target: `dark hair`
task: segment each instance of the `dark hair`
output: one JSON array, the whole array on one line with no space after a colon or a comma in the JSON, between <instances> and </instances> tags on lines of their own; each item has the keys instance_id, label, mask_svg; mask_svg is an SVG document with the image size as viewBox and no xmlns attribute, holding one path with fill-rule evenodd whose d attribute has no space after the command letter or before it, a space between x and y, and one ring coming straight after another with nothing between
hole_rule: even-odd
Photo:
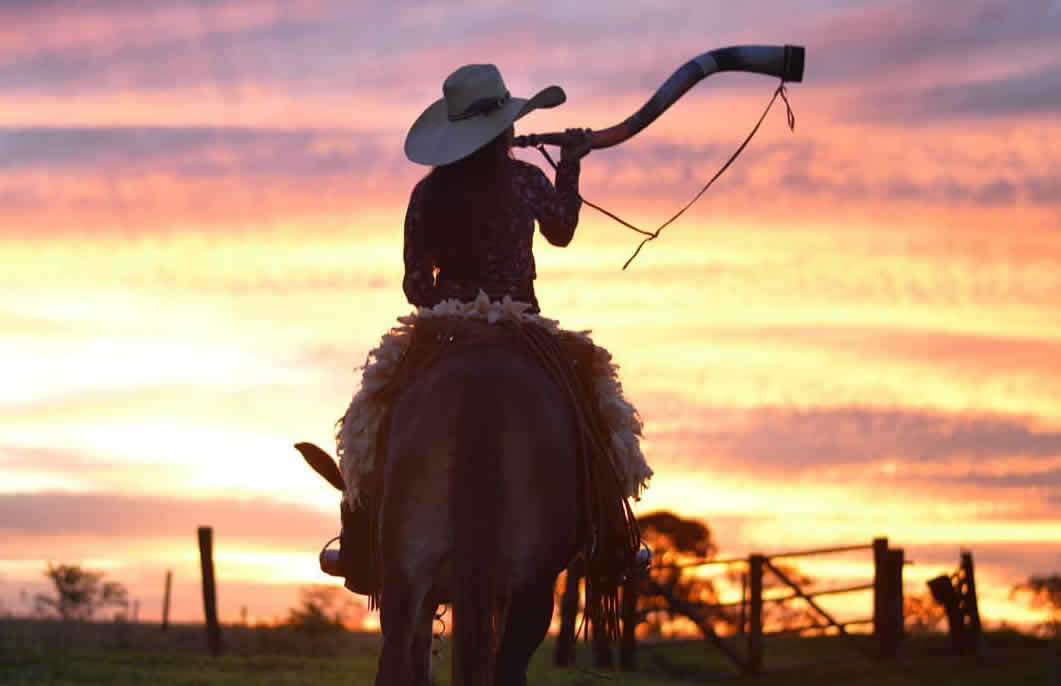
<instances>
[{"instance_id":1,"label":"dark hair","mask_svg":"<svg viewBox=\"0 0 1061 686\"><path fill-rule=\"evenodd\" d=\"M473 278L482 272L480 252L474 250L474 246L481 246L492 221L496 221L504 212L511 176L510 155L513 130L512 126L471 155L449 164L434 167L424 179L422 205L428 245L436 258L440 273L463 280Z\"/></svg>"}]
</instances>

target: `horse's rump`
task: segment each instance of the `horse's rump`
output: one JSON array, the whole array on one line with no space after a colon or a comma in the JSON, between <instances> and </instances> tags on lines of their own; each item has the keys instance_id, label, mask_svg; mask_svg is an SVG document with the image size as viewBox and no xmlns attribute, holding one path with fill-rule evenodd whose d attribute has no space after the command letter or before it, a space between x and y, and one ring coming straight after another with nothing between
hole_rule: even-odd
<instances>
[{"instance_id":1,"label":"horse's rump","mask_svg":"<svg viewBox=\"0 0 1061 686\"><path fill-rule=\"evenodd\" d=\"M430 386L432 372L442 360L474 350L473 365L485 355L501 356L544 371L556 390L555 398L567 408L574 425L575 463L567 477L577 485L577 520L564 524L574 529L587 560L587 614L596 631L615 636L618 626L617 589L625 573L632 569L640 539L635 520L629 508L623 486L622 468L615 453L611 429L602 418L592 386L600 372L595 366L596 347L586 337L564 332L554 332L532 323L504 321L495 323L459 317L420 319L413 330L409 344L388 385L379 393L389 401L400 397L414 382L419 386ZM488 383L501 386L511 382L503 366L466 369L463 373L487 379ZM444 440L446 429L457 424L455 416L450 423L430 423L436 440ZM385 428L383 437L409 432L410 426ZM542 468L531 454L527 459L533 469ZM564 479L564 474L552 474L549 478ZM381 445L377 454L391 451ZM521 392L517 386L511 392ZM543 398L537 402L551 402Z\"/></svg>"},{"instance_id":2,"label":"horse's rump","mask_svg":"<svg viewBox=\"0 0 1061 686\"><path fill-rule=\"evenodd\" d=\"M380 485L379 549L382 590L381 605L385 645L380 674L399 671L397 663L415 641L418 608L452 601L454 616L454 674L483 676L498 655L511 657L503 645L510 599L518 609L512 621L521 624L526 594L546 589L536 605L551 608L553 581L574 555L579 541L573 523L577 516L575 476L578 450L572 413L563 392L532 358L502 343L477 342L449 349L399 393L393 407ZM513 659L501 659L502 667Z\"/></svg>"}]
</instances>

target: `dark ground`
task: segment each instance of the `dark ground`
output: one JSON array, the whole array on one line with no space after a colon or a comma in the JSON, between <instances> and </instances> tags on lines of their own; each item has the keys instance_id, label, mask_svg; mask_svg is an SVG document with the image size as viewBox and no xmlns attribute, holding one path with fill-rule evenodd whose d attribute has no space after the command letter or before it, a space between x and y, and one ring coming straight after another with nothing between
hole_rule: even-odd
<instances>
[{"instance_id":1,"label":"dark ground","mask_svg":"<svg viewBox=\"0 0 1061 686\"><path fill-rule=\"evenodd\" d=\"M0 684L98 684L162 686L192 685L371 684L380 640L378 634L348 632L313 634L278 627L224 627L225 657L207 658L205 632L201 626L177 625L164 634L157 625L101 623L62 624L54 621L0 620ZM541 646L532 666L532 684L583 686L612 683L640 686L692 683L745 683L766 686L853 684L860 686L897 686L901 684L1061 686L1061 641L1038 639L1015 633L987 634L982 658L955 657L946 636L935 635L907 637L898 660L880 665L860 654L860 641L837 637L768 639L765 649L767 674L755 679L743 680L717 651L696 640L640 646L638 674L593 671L584 645L577 669L558 669L551 666L552 641ZM440 684L448 683L448 642L442 642L442 661L436 672Z\"/></svg>"}]
</instances>

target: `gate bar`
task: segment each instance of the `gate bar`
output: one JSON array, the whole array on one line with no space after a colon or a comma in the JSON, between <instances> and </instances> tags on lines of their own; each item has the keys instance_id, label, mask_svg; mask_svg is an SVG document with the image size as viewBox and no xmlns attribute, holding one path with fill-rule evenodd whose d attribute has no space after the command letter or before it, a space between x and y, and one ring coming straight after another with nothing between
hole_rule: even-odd
<instances>
[{"instance_id":1,"label":"gate bar","mask_svg":"<svg viewBox=\"0 0 1061 686\"><path fill-rule=\"evenodd\" d=\"M797 595L803 599L814 609L831 624L837 627L841 634L846 634L844 627L839 623L827 612L816 603L811 597L806 594L778 568L767 558L763 563L785 583L793 589Z\"/></svg>"}]
</instances>

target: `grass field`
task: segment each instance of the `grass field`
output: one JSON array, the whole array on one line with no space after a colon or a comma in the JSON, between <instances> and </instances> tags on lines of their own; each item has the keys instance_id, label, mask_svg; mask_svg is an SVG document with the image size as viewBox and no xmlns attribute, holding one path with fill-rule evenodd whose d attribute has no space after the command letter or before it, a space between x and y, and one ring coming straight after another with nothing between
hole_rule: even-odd
<instances>
[{"instance_id":1,"label":"grass field","mask_svg":"<svg viewBox=\"0 0 1061 686\"><path fill-rule=\"evenodd\" d=\"M225 627L225 656L216 659L205 657L205 638L201 626L174 626L164 635L157 626L121 624L72 624L10 620L0 622L0 685L41 684L69 685L96 684L166 686L210 686L371 684L380 640L377 634L345 633L311 636L285 628ZM880 665L861 656L859 642L837 637L770 639L766 645L766 675L752 680L742 680L719 653L698 642L676 642L640 647L638 673L595 672L585 651L580 655L579 669L557 669L551 665L552 642L543 645L532 664L531 683L552 686L586 686L613 683L635 686L692 683L746 683L764 686L855 684L862 686L885 686L913 684L992 686L1001 685L1056 686L1061 683L1061 643L1010 633L988 634L983 658L961 659L953 655L946 636L908 637L899 660ZM436 669L439 684L448 684L448 642L443 641L441 661Z\"/></svg>"}]
</instances>

